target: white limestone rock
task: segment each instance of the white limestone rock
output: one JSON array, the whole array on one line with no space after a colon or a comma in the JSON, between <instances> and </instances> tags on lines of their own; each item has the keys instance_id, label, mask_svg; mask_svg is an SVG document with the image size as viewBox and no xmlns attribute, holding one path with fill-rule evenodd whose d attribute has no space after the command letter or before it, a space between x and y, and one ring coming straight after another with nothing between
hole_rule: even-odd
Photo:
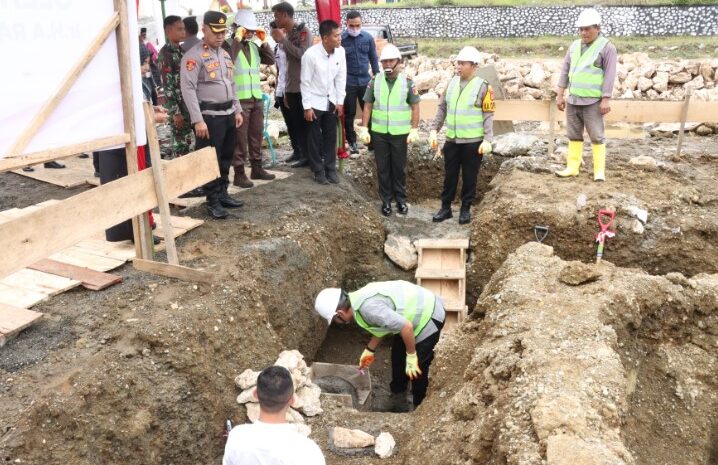
<instances>
[{"instance_id":1,"label":"white limestone rock","mask_svg":"<svg viewBox=\"0 0 718 465\"><path fill-rule=\"evenodd\" d=\"M295 408L305 415L311 417L323 413L320 399L321 391L320 387L311 382L297 390L296 395L294 408Z\"/></svg>"},{"instance_id":2,"label":"white limestone rock","mask_svg":"<svg viewBox=\"0 0 718 465\"><path fill-rule=\"evenodd\" d=\"M235 382L236 386L243 390L251 388L255 386L260 372L255 371L248 369L235 378Z\"/></svg>"},{"instance_id":3,"label":"white limestone rock","mask_svg":"<svg viewBox=\"0 0 718 465\"><path fill-rule=\"evenodd\" d=\"M515 157L527 155L531 149L538 141L537 137L529 134L507 133L495 137L492 146L494 154L506 157Z\"/></svg>"},{"instance_id":4,"label":"white limestone rock","mask_svg":"<svg viewBox=\"0 0 718 465\"><path fill-rule=\"evenodd\" d=\"M339 427L334 427L332 433L332 439L336 448L362 448L374 445L375 443L375 438L371 435L363 431L356 429L350 429Z\"/></svg>"},{"instance_id":5,"label":"white limestone rock","mask_svg":"<svg viewBox=\"0 0 718 465\"><path fill-rule=\"evenodd\" d=\"M416 268L418 263L418 254L414 245L408 237L394 234L389 234L384 245L384 253L388 256L390 260L401 268L407 271Z\"/></svg>"},{"instance_id":6,"label":"white limestone rock","mask_svg":"<svg viewBox=\"0 0 718 465\"><path fill-rule=\"evenodd\" d=\"M529 87L540 88L548 76L542 64L538 63L534 63L531 67L530 72L524 78L524 84Z\"/></svg>"},{"instance_id":7,"label":"white limestone rock","mask_svg":"<svg viewBox=\"0 0 718 465\"><path fill-rule=\"evenodd\" d=\"M255 398L253 394L254 394L254 387L242 391L238 396L236 400L238 404L245 404L251 402L258 402L258 399Z\"/></svg>"},{"instance_id":8,"label":"white limestone rock","mask_svg":"<svg viewBox=\"0 0 718 465\"><path fill-rule=\"evenodd\" d=\"M420 93L428 91L434 89L444 78L444 73L440 71L424 71L426 72L421 72L414 77L414 85L416 90Z\"/></svg>"},{"instance_id":9,"label":"white limestone rock","mask_svg":"<svg viewBox=\"0 0 718 465\"><path fill-rule=\"evenodd\" d=\"M381 432L379 436L376 438L374 451L381 459L392 457L396 443L393 437L390 433Z\"/></svg>"}]
</instances>

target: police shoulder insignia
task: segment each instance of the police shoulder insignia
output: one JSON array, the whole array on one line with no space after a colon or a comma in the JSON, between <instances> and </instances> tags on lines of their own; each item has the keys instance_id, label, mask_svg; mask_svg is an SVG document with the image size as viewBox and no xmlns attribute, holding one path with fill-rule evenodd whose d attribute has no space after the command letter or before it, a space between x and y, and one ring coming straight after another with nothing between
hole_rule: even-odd
<instances>
[{"instance_id":1,"label":"police shoulder insignia","mask_svg":"<svg viewBox=\"0 0 718 465\"><path fill-rule=\"evenodd\" d=\"M204 57L208 57L211 55L207 52L203 52L201 56Z\"/></svg>"},{"instance_id":2,"label":"police shoulder insignia","mask_svg":"<svg viewBox=\"0 0 718 465\"><path fill-rule=\"evenodd\" d=\"M186 62L186 67L187 71L192 71L196 66L196 61L191 59L188 59Z\"/></svg>"},{"instance_id":3,"label":"police shoulder insignia","mask_svg":"<svg viewBox=\"0 0 718 465\"><path fill-rule=\"evenodd\" d=\"M209 77L213 79L216 78L216 74L215 72L211 72L209 75Z\"/></svg>"},{"instance_id":4,"label":"police shoulder insignia","mask_svg":"<svg viewBox=\"0 0 718 465\"><path fill-rule=\"evenodd\" d=\"M495 110L494 93L493 88L489 85L485 96L482 103L482 112L494 112Z\"/></svg>"}]
</instances>

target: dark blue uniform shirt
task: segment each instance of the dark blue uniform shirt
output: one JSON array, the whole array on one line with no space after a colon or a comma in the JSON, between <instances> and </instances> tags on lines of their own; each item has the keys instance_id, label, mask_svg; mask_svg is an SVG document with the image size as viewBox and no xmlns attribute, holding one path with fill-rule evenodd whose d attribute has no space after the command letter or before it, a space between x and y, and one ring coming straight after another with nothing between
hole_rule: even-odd
<instances>
[{"instance_id":1,"label":"dark blue uniform shirt","mask_svg":"<svg viewBox=\"0 0 718 465\"><path fill-rule=\"evenodd\" d=\"M367 86L371 78L368 70L370 63L373 74L379 73L379 66L375 43L373 37L368 33L363 31L356 37L350 36L346 30L341 34L341 45L345 50L347 70L346 87L361 86Z\"/></svg>"}]
</instances>

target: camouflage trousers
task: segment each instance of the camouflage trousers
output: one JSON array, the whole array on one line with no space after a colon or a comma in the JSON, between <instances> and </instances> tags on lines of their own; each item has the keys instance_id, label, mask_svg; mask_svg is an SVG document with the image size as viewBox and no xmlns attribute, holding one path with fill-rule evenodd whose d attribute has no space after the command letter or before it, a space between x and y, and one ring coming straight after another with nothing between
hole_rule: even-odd
<instances>
[{"instance_id":1,"label":"camouflage trousers","mask_svg":"<svg viewBox=\"0 0 718 465\"><path fill-rule=\"evenodd\" d=\"M187 154L192 150L194 142L193 139L193 135L192 124L191 126L189 115L184 115L184 121L182 126L178 128L175 124L172 116L170 115L168 119L171 132L171 149L172 159Z\"/></svg>"}]
</instances>

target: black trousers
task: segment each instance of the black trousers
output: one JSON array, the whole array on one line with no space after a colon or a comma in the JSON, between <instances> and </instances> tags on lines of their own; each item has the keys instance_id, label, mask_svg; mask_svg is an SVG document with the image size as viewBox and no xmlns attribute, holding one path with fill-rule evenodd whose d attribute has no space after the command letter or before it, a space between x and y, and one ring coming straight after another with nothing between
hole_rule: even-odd
<instances>
[{"instance_id":1,"label":"black trousers","mask_svg":"<svg viewBox=\"0 0 718 465\"><path fill-rule=\"evenodd\" d=\"M202 138L196 137L196 150L210 146L215 147L220 173L220 178L211 181L204 186L206 192L208 201L216 200L222 192L229 184L229 170L233 160L236 138L235 113L227 115L203 115L203 119L207 125L209 134L209 138Z\"/></svg>"},{"instance_id":2,"label":"black trousers","mask_svg":"<svg viewBox=\"0 0 718 465\"><path fill-rule=\"evenodd\" d=\"M279 108L282 114L284 120L287 126L287 131L289 136L292 149L294 153L301 157L302 152L297 142L296 127L295 128L296 122L291 120L290 109L285 104L284 100L284 96L280 97L275 97L275 108Z\"/></svg>"},{"instance_id":3,"label":"black trousers","mask_svg":"<svg viewBox=\"0 0 718 465\"><path fill-rule=\"evenodd\" d=\"M462 187L461 196L462 206L466 207L470 207L476 196L477 178L482 160L482 156L478 155L478 148L482 141L458 144L447 140L443 148L445 173L443 189L441 194L442 208L450 208L451 204L455 198L460 170L462 177Z\"/></svg>"},{"instance_id":4,"label":"black trousers","mask_svg":"<svg viewBox=\"0 0 718 465\"><path fill-rule=\"evenodd\" d=\"M429 368L434 356L434 348L438 342L444 322L432 320L439 330L427 338L416 344L416 351L420 369L422 373L418 378L412 381L412 394L414 407L420 405L426 395L429 381ZM392 363L392 380L390 383L390 389L392 393L402 393L406 391L408 386L409 380L406 375L405 371L406 357L406 347L402 338L397 333L393 340L391 357Z\"/></svg>"},{"instance_id":5,"label":"black trousers","mask_svg":"<svg viewBox=\"0 0 718 465\"><path fill-rule=\"evenodd\" d=\"M286 107L283 101L280 107L285 120L290 138L292 142L293 149L298 152L301 160L308 160L308 132L307 123L304 119L304 110L302 104L301 93L286 93L285 95L290 107Z\"/></svg>"},{"instance_id":6,"label":"black trousers","mask_svg":"<svg viewBox=\"0 0 718 465\"><path fill-rule=\"evenodd\" d=\"M371 131L371 139L373 144L376 163L379 188L379 195L383 203L387 204L391 203L393 197L397 203L406 203L406 187L407 135L394 135L378 133Z\"/></svg>"},{"instance_id":7,"label":"black trousers","mask_svg":"<svg viewBox=\"0 0 718 465\"><path fill-rule=\"evenodd\" d=\"M346 86L346 94L344 102L344 126L347 143L356 143L356 134L354 128L354 123L357 107L357 100L363 111L365 102L363 98L367 88L366 86Z\"/></svg>"},{"instance_id":8,"label":"black trousers","mask_svg":"<svg viewBox=\"0 0 718 465\"><path fill-rule=\"evenodd\" d=\"M336 171L337 133L337 118L334 105L330 103L328 111L323 111L314 109L315 120L307 123L309 128L308 151L310 166L315 175L330 173Z\"/></svg>"},{"instance_id":9,"label":"black trousers","mask_svg":"<svg viewBox=\"0 0 718 465\"><path fill-rule=\"evenodd\" d=\"M95 158L95 154L97 154L101 184L105 184L128 175L125 147L116 149L106 150L93 153L93 159ZM126 220L106 230L106 240L112 242L128 240L133 239L132 220Z\"/></svg>"}]
</instances>

